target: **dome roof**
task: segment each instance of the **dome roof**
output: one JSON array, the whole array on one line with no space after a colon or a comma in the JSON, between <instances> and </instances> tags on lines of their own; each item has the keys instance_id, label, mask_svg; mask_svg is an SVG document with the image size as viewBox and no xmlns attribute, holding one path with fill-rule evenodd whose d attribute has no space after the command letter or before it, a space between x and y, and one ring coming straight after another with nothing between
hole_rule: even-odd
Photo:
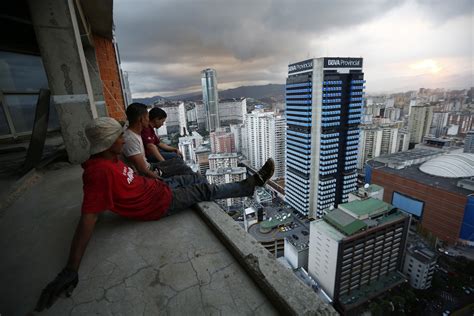
<instances>
[{"instance_id":1,"label":"dome roof","mask_svg":"<svg viewBox=\"0 0 474 316\"><path fill-rule=\"evenodd\" d=\"M430 160L422 164L419 169L423 172L431 175L448 178L455 178L474 177L474 154L466 153L460 153L458 154L448 154L437 157Z\"/></svg>"}]
</instances>

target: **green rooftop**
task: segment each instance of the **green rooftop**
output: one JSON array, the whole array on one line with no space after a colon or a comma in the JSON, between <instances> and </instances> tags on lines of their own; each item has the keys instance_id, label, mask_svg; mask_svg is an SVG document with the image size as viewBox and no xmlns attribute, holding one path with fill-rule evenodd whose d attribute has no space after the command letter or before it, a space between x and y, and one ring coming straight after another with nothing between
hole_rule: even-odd
<instances>
[{"instance_id":1,"label":"green rooftop","mask_svg":"<svg viewBox=\"0 0 474 316\"><path fill-rule=\"evenodd\" d=\"M363 200L357 200L347 203L339 204L338 207L342 210L347 212L358 219L362 220L384 213L393 209L394 208L392 205L377 199L370 198Z\"/></svg>"},{"instance_id":2,"label":"green rooftop","mask_svg":"<svg viewBox=\"0 0 474 316\"><path fill-rule=\"evenodd\" d=\"M323 219L332 225L347 236L352 235L363 229L364 229L368 226L364 222L351 216L343 211L339 209L334 209L334 210L325 215Z\"/></svg>"}]
</instances>

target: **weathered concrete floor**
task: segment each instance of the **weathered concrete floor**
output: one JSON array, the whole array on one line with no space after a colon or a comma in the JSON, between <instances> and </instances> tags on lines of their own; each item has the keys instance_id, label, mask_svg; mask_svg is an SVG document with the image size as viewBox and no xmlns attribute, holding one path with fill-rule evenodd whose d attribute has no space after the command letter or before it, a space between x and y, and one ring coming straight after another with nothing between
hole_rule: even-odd
<instances>
[{"instance_id":1,"label":"weathered concrete floor","mask_svg":"<svg viewBox=\"0 0 474 316\"><path fill-rule=\"evenodd\" d=\"M258 315L276 314L275 310L245 272L211 231L193 211L189 210L156 222L139 222L122 219L110 213L103 216L99 221L82 263L80 271L80 281L71 298L60 298L51 309L40 314L49 315ZM55 277L66 262L71 239L79 216L82 194L81 167L62 166L60 170L48 170L41 180L23 194L0 218L0 248L2 252L0 263L0 315L24 315L33 310L42 288Z\"/></svg>"}]
</instances>

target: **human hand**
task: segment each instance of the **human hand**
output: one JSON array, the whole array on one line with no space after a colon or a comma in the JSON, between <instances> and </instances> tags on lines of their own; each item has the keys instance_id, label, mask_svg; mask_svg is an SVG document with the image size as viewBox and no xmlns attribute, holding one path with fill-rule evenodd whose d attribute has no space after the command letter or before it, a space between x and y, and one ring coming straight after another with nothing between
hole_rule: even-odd
<instances>
[{"instance_id":1,"label":"human hand","mask_svg":"<svg viewBox=\"0 0 474 316\"><path fill-rule=\"evenodd\" d=\"M67 297L71 296L72 292L78 283L78 274L75 270L68 268L64 268L56 277L53 281L48 284L43 290L36 306L35 310L40 312L45 309L50 308L61 294L65 293Z\"/></svg>"}]
</instances>

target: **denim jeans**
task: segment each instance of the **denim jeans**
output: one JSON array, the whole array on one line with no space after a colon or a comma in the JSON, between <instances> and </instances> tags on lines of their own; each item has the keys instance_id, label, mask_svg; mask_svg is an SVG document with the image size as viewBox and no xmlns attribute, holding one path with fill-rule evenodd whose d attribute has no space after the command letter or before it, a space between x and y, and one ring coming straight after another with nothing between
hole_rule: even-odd
<instances>
[{"instance_id":1,"label":"denim jeans","mask_svg":"<svg viewBox=\"0 0 474 316\"><path fill-rule=\"evenodd\" d=\"M185 162L180 158L176 158L174 159L166 160L161 162L151 163L150 166L150 170L160 169L162 172L162 178L166 178L178 175L192 175L197 174L188 166L187 166Z\"/></svg>"},{"instance_id":2,"label":"denim jeans","mask_svg":"<svg viewBox=\"0 0 474 316\"><path fill-rule=\"evenodd\" d=\"M255 188L255 181L253 177L250 177L242 181L220 185L210 184L202 182L202 177L198 177L190 175L183 175L164 179L165 182L169 184L172 190L172 201L168 210L168 215L173 214L181 210L188 208L196 203L204 201L213 201L217 199L222 199L239 197L252 196Z\"/></svg>"},{"instance_id":3,"label":"denim jeans","mask_svg":"<svg viewBox=\"0 0 474 316\"><path fill-rule=\"evenodd\" d=\"M159 150L160 153L165 160L165 161L168 160L176 158L183 159L174 152L169 152L161 150ZM159 161L153 156L147 156L146 158L148 162L152 163L156 163Z\"/></svg>"}]
</instances>

